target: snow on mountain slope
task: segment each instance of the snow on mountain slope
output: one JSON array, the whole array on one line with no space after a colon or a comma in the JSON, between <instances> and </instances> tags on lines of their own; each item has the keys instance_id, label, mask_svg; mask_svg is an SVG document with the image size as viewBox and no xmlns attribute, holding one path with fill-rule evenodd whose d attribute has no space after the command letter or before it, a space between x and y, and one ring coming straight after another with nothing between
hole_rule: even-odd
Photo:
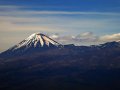
<instances>
[{"instance_id":1,"label":"snow on mountain slope","mask_svg":"<svg viewBox=\"0 0 120 90\"><path fill-rule=\"evenodd\" d=\"M29 36L29 37L25 39L21 42L13 47L9 49L10 51L10 49L15 50L19 48L26 47L24 48L35 47L33 48L38 47L45 47L56 46L57 47L61 45L62 44L60 44L52 39L43 34L39 33L35 33Z\"/></svg>"}]
</instances>

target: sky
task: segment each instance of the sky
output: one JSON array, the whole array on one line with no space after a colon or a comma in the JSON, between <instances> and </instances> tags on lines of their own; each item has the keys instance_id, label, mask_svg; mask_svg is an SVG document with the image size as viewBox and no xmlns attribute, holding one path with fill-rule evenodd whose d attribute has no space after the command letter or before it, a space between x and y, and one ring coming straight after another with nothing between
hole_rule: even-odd
<instances>
[{"instance_id":1,"label":"sky","mask_svg":"<svg viewBox=\"0 0 120 90\"><path fill-rule=\"evenodd\" d=\"M76 45L90 45L103 43L112 41L116 41L120 40L120 0L0 0L0 52L2 52L6 50L26 38L33 33L38 32L40 32L49 36L54 39L63 44L69 44L73 43Z\"/></svg>"}]
</instances>

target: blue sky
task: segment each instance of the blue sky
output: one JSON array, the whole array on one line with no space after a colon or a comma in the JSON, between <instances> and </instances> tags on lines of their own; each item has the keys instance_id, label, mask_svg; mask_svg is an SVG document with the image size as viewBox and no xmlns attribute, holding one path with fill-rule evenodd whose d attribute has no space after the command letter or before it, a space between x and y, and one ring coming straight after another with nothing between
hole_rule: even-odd
<instances>
[{"instance_id":1,"label":"blue sky","mask_svg":"<svg viewBox=\"0 0 120 90\"><path fill-rule=\"evenodd\" d=\"M24 39L31 34L35 32L40 32L44 33L48 35L52 38L64 44L70 43L74 43L78 45L86 45L97 44L110 41L119 40L120 38L120 0L0 0L0 51L3 51L7 49L13 45Z\"/></svg>"},{"instance_id":2,"label":"blue sky","mask_svg":"<svg viewBox=\"0 0 120 90\"><path fill-rule=\"evenodd\" d=\"M114 12L112 11L118 12L120 7L120 1L118 0L68 0L70 1L66 0L28 0L30 1L26 0L0 0L0 4L3 5L16 5L28 7L28 6L32 8L30 9L34 9L37 10L34 8L38 7L40 7L36 9L40 10L60 10L75 11L110 11Z\"/></svg>"}]
</instances>

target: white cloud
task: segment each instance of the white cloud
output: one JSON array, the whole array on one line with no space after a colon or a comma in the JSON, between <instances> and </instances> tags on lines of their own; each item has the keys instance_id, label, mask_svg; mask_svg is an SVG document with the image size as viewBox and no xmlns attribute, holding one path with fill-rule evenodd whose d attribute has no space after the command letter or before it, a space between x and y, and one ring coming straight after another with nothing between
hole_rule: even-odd
<instances>
[{"instance_id":1,"label":"white cloud","mask_svg":"<svg viewBox=\"0 0 120 90\"><path fill-rule=\"evenodd\" d=\"M54 39L58 39L59 37L59 35L57 34L52 34L54 35L50 35L49 37Z\"/></svg>"},{"instance_id":2,"label":"white cloud","mask_svg":"<svg viewBox=\"0 0 120 90\"><path fill-rule=\"evenodd\" d=\"M65 36L55 35L54 34L50 36L53 36L50 38L54 39L59 42L63 44L68 44L72 43L78 45L90 45L94 44L92 45L97 44L104 43L104 42L119 41L120 39L120 33L109 35L98 36L94 34L91 32L84 32L86 33L81 33L81 34L74 36L76 35L63 35Z\"/></svg>"},{"instance_id":3,"label":"white cloud","mask_svg":"<svg viewBox=\"0 0 120 90\"><path fill-rule=\"evenodd\" d=\"M77 12L73 11L75 12L67 11L20 11L17 13L22 14L29 14L27 15L32 14L40 14L38 15L43 14L43 15L45 14L49 15L47 14L53 14L51 15L55 14L54 15L60 14L58 15L111 15L120 16L120 13L106 12Z\"/></svg>"},{"instance_id":4,"label":"white cloud","mask_svg":"<svg viewBox=\"0 0 120 90\"><path fill-rule=\"evenodd\" d=\"M62 35L64 36L56 35L54 34L50 36L51 38L56 40L57 41L62 43L63 44L75 43L76 44L88 42L86 43L95 42L96 42L98 38L99 37L95 36L92 32L84 32L86 33L81 33L81 34L74 36L76 35Z\"/></svg>"},{"instance_id":5,"label":"white cloud","mask_svg":"<svg viewBox=\"0 0 120 90\"><path fill-rule=\"evenodd\" d=\"M118 34L105 35L100 37L100 40L103 41L107 42L110 41L115 41L120 40L120 33L116 33Z\"/></svg>"},{"instance_id":6,"label":"white cloud","mask_svg":"<svg viewBox=\"0 0 120 90\"><path fill-rule=\"evenodd\" d=\"M97 38L98 37L91 32L87 32L80 34L76 36L76 39L80 40L79 39L82 41L86 41L90 42L91 41L95 41Z\"/></svg>"},{"instance_id":7,"label":"white cloud","mask_svg":"<svg viewBox=\"0 0 120 90\"><path fill-rule=\"evenodd\" d=\"M57 17L48 17L50 16L44 17L40 17L42 16L36 17L21 17L5 16L0 16L0 32L6 32L8 33L12 31L13 32L21 31L28 32L32 31L37 32L42 32L40 31L47 32L67 32L65 33L72 32L73 30L77 31L78 29L81 30L87 30L93 28L94 31L95 27L97 30L97 28L101 28L102 27L104 23L100 22L102 21L92 20L85 20L87 19L83 20L79 19L80 20L73 18Z\"/></svg>"},{"instance_id":8,"label":"white cloud","mask_svg":"<svg viewBox=\"0 0 120 90\"><path fill-rule=\"evenodd\" d=\"M0 32L8 32L6 33L13 32L18 32L16 31L20 32L18 31L24 32L22 31L27 32L32 31L37 32L41 32L39 31L45 32L43 31L48 32L57 32L55 31L59 32L63 32L64 31L59 28L56 28L56 26L52 25L49 24L54 24L54 22L51 22L52 20L48 18L44 18L38 17L39 18L33 17L18 17L4 16L0 16Z\"/></svg>"},{"instance_id":9,"label":"white cloud","mask_svg":"<svg viewBox=\"0 0 120 90\"><path fill-rule=\"evenodd\" d=\"M13 8L15 9L6 8L8 9L3 11L0 13L0 15L4 15L2 16L7 15L5 16L9 15L14 16L16 15L21 16L25 16L30 15L28 16L32 15L30 16L35 15L100 15L115 16L120 16L120 13L110 12L86 12L72 11L42 11L28 10L20 10L19 8L17 9Z\"/></svg>"},{"instance_id":10,"label":"white cloud","mask_svg":"<svg viewBox=\"0 0 120 90\"><path fill-rule=\"evenodd\" d=\"M62 32L75 30L86 31L92 31L96 29L108 29L108 26L112 28L112 29L117 28L117 29L120 28L118 24L115 28L111 27L111 26L116 24L118 22L113 22L113 23L106 20L105 22L104 18L100 19L92 19L94 18L86 19L84 16L82 20L82 17L78 18L74 17L75 18L69 17L65 17L61 15L89 15L100 15L104 16L105 15L109 15L113 16L115 15L120 16L120 13L106 12L81 12L61 11L42 11L26 10L22 9L27 7L16 6L12 5L3 5L1 6L0 7L2 9L4 9L0 14L0 30L3 31L25 31L41 31L50 32L59 31L57 32L64 31ZM7 9L11 9L10 11ZM8 10L6 11L5 10L5 9ZM56 16L59 15L61 16ZM119 20L118 21L119 23ZM7 26L9 27L6 27Z\"/></svg>"},{"instance_id":11,"label":"white cloud","mask_svg":"<svg viewBox=\"0 0 120 90\"><path fill-rule=\"evenodd\" d=\"M5 32L18 31L25 31L23 32L30 31L47 31L45 32L57 31L53 29L46 26L45 28L45 26L33 25L19 25L9 22L0 22L0 30Z\"/></svg>"},{"instance_id":12,"label":"white cloud","mask_svg":"<svg viewBox=\"0 0 120 90\"><path fill-rule=\"evenodd\" d=\"M12 5L0 5L0 10L2 10L2 13L1 11L0 15L6 15L4 14L9 15L7 14L12 15L16 14L19 15L28 15L32 14L33 15L37 14L42 15L40 14L44 15L43 14L45 15L46 14L49 15L47 14L51 15L50 14L54 15L52 14L57 15L55 14L64 15L111 15L120 16L120 13L110 12L87 12L73 11L45 11L41 10L43 11L28 10L27 9L31 8L29 7L20 6ZM25 9L27 10L24 10Z\"/></svg>"}]
</instances>

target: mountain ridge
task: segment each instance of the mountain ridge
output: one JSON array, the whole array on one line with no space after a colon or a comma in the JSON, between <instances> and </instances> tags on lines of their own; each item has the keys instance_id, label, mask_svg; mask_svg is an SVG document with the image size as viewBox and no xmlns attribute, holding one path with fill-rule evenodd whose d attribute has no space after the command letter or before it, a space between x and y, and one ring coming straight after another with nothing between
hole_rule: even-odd
<instances>
[{"instance_id":1,"label":"mountain ridge","mask_svg":"<svg viewBox=\"0 0 120 90\"><path fill-rule=\"evenodd\" d=\"M89 50L102 49L109 48L107 49L118 47L118 48L120 47L120 43L119 41L107 42L103 44L98 45L84 46L76 46L73 44L71 44L63 45L52 39L45 35L41 33L34 33L32 34L27 38L22 41L16 45L15 45L7 50L1 53L0 55L1 57L5 57L8 58L17 56L28 55L32 53L40 53L52 51L53 48L53 51L56 50L56 52L62 52L62 53L66 52L65 50L67 49L69 51L69 49L72 50L74 51L69 52L66 53L70 54L72 52L76 53L81 51L78 50L84 51L85 50ZM58 50L60 49L64 50L62 51Z\"/></svg>"}]
</instances>

